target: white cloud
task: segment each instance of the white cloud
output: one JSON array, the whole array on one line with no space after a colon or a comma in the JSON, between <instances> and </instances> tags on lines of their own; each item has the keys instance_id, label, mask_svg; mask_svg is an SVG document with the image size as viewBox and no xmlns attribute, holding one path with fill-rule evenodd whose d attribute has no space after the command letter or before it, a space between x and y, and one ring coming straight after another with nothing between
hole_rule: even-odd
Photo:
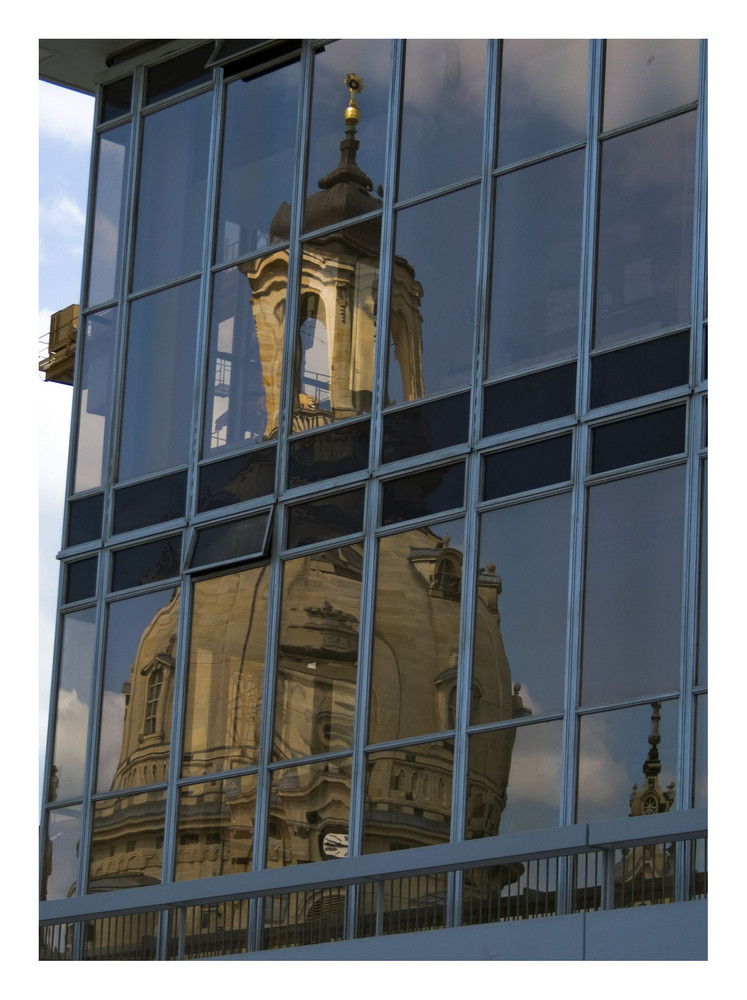
<instances>
[{"instance_id":1,"label":"white cloud","mask_svg":"<svg viewBox=\"0 0 747 1000\"><path fill-rule=\"evenodd\" d=\"M55 198L47 198L40 202L40 227L67 233L74 229L76 236L80 231L81 237L85 224L85 212L83 207L65 193Z\"/></svg>"},{"instance_id":2,"label":"white cloud","mask_svg":"<svg viewBox=\"0 0 747 1000\"><path fill-rule=\"evenodd\" d=\"M39 137L61 142L74 148L90 148L92 132L94 102L91 97L57 86L40 82L39 105Z\"/></svg>"}]
</instances>

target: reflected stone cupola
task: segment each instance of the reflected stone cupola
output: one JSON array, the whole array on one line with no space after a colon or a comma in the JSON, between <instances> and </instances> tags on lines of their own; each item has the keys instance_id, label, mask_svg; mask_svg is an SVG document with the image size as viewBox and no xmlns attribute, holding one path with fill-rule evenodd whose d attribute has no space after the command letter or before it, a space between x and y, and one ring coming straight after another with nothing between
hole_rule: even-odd
<instances>
[{"instance_id":1,"label":"reflected stone cupola","mask_svg":"<svg viewBox=\"0 0 747 1000\"><path fill-rule=\"evenodd\" d=\"M653 702L651 706L653 710L651 717L652 727L648 739L650 749L643 766L645 780L640 788L634 783L630 801L630 816L648 815L667 812L671 809L674 799L675 786L673 782L668 785L666 791L661 788L658 778L662 768L658 747L661 740L659 729L661 702Z\"/></svg>"}]
</instances>

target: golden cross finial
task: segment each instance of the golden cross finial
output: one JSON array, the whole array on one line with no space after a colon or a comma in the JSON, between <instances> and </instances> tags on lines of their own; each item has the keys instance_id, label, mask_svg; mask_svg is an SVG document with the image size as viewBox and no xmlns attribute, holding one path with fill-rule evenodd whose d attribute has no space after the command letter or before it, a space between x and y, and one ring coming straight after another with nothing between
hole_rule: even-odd
<instances>
[{"instance_id":1,"label":"golden cross finial","mask_svg":"<svg viewBox=\"0 0 747 1000\"><path fill-rule=\"evenodd\" d=\"M356 103L355 95L364 89L364 85L360 77L352 73L348 73L345 79L345 83L350 93L350 100L345 112L345 121L349 128L355 129L361 118L361 113Z\"/></svg>"}]
</instances>

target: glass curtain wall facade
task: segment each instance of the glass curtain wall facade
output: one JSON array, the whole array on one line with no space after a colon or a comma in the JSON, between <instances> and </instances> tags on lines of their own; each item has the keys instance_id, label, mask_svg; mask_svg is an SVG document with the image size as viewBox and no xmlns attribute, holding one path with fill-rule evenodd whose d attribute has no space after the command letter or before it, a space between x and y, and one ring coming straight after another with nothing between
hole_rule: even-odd
<instances>
[{"instance_id":1,"label":"glass curtain wall facade","mask_svg":"<svg viewBox=\"0 0 747 1000\"><path fill-rule=\"evenodd\" d=\"M99 87L81 321L42 832L41 900L263 870L705 805L705 649L706 330L705 265L705 44L697 41L339 41L277 44L202 43Z\"/></svg>"}]
</instances>

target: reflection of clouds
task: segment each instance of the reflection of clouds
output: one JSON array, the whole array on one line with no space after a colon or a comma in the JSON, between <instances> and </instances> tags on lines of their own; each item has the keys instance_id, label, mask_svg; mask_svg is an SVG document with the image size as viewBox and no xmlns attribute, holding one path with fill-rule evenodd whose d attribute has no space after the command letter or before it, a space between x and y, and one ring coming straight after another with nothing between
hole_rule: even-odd
<instances>
[{"instance_id":1,"label":"reflection of clouds","mask_svg":"<svg viewBox=\"0 0 747 1000\"><path fill-rule=\"evenodd\" d=\"M101 732L98 759L97 790L102 791L107 790L110 785L119 762L122 746L122 735L125 710L125 694L105 690L103 700L100 730Z\"/></svg>"},{"instance_id":2,"label":"reflection of clouds","mask_svg":"<svg viewBox=\"0 0 747 1000\"><path fill-rule=\"evenodd\" d=\"M665 110L687 103L697 97L698 59L698 40L643 40L615 39L607 43L607 55L605 101L605 129L641 119L656 111Z\"/></svg>"},{"instance_id":3,"label":"reflection of clouds","mask_svg":"<svg viewBox=\"0 0 747 1000\"><path fill-rule=\"evenodd\" d=\"M485 40L458 39L446 42L433 40L407 43L406 58L406 101L419 110L437 111L440 115L449 110L463 115L471 101L480 112L484 101L485 77L484 71L486 47Z\"/></svg>"},{"instance_id":4,"label":"reflection of clouds","mask_svg":"<svg viewBox=\"0 0 747 1000\"><path fill-rule=\"evenodd\" d=\"M502 89L509 92L512 111L527 115L546 115L575 129L579 123L579 108L584 109L586 102L587 77L585 64L578 62L579 43L573 40L559 41L537 40L510 40L505 43L504 66L502 76ZM581 66L582 71L568 72L567 66ZM582 49L588 48L585 42L580 44Z\"/></svg>"},{"instance_id":5,"label":"reflection of clouds","mask_svg":"<svg viewBox=\"0 0 747 1000\"><path fill-rule=\"evenodd\" d=\"M578 798L579 805L614 806L627 805L624 796L628 783L628 769L624 762L615 759L608 745L609 739L608 728L602 715L583 719L579 758ZM623 788L623 799L621 804L620 797Z\"/></svg>"},{"instance_id":6,"label":"reflection of clouds","mask_svg":"<svg viewBox=\"0 0 747 1000\"><path fill-rule=\"evenodd\" d=\"M88 705L81 701L76 690L69 691L59 690L58 701L54 762L57 766L59 783L56 797L61 799L81 793L84 768L86 736L88 721ZM68 782L75 784L69 787Z\"/></svg>"},{"instance_id":7,"label":"reflection of clouds","mask_svg":"<svg viewBox=\"0 0 747 1000\"><path fill-rule=\"evenodd\" d=\"M539 726L536 733L531 735L531 745L526 745L522 738L523 732L519 730L512 755L508 793L508 804L515 804L519 802L538 802L558 807L561 776L561 760L555 727Z\"/></svg>"}]
</instances>

